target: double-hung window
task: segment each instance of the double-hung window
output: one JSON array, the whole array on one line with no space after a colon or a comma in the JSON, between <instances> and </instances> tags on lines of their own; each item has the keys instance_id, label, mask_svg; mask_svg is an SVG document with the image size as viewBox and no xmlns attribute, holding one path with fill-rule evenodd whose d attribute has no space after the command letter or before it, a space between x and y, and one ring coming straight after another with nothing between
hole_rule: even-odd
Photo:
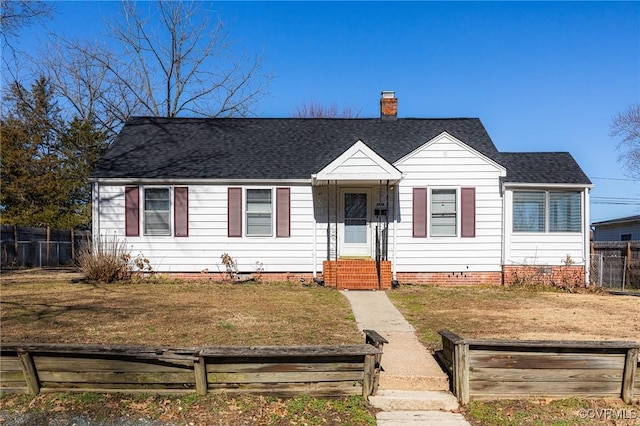
<instances>
[{"instance_id":1,"label":"double-hung window","mask_svg":"<svg viewBox=\"0 0 640 426\"><path fill-rule=\"evenodd\" d=\"M272 193L272 189L249 189L246 190L246 234L249 236L272 236L272 214L273 210Z\"/></svg>"},{"instance_id":2,"label":"double-hung window","mask_svg":"<svg viewBox=\"0 0 640 426\"><path fill-rule=\"evenodd\" d=\"M170 219L171 207L170 192L169 188L152 188L148 187L144 189L144 235L171 235L171 224Z\"/></svg>"},{"instance_id":3,"label":"double-hung window","mask_svg":"<svg viewBox=\"0 0 640 426\"><path fill-rule=\"evenodd\" d=\"M436 237L439 236L456 236L457 222L457 216L456 189L433 189L431 192L431 235Z\"/></svg>"},{"instance_id":4,"label":"double-hung window","mask_svg":"<svg viewBox=\"0 0 640 426\"><path fill-rule=\"evenodd\" d=\"M580 232L582 212L581 207L581 192L559 191L513 191L513 232L534 232L538 233L551 232Z\"/></svg>"}]
</instances>

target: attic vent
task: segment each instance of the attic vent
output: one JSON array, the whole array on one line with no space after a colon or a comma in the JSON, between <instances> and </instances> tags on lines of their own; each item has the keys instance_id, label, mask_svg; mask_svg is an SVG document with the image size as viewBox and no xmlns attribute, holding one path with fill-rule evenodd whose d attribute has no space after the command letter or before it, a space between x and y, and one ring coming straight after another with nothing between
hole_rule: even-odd
<instances>
[{"instance_id":1,"label":"attic vent","mask_svg":"<svg viewBox=\"0 0 640 426\"><path fill-rule=\"evenodd\" d=\"M393 121L397 120L397 106L398 100L395 96L395 91L381 91L380 110L380 116L383 121Z\"/></svg>"}]
</instances>

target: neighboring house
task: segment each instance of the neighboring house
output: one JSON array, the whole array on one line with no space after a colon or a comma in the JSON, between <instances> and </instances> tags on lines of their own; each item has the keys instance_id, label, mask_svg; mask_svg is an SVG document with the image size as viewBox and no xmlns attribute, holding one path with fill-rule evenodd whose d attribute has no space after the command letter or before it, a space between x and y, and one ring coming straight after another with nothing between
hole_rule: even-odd
<instances>
[{"instance_id":1,"label":"neighboring house","mask_svg":"<svg viewBox=\"0 0 640 426\"><path fill-rule=\"evenodd\" d=\"M210 276L224 270L219 261L223 252L231 255L242 272L251 272L262 263L263 279L322 279L326 285L341 288L389 288L392 283L495 284L511 282L518 268L543 264L548 274L561 267L572 269L583 283L589 260L589 180L569 153L504 153L498 151L478 118L431 119L397 119L397 99L392 92L383 92L380 119L131 118L93 171L93 235L122 238L133 255L140 252L151 261L156 271L195 275L208 271Z\"/></svg>"},{"instance_id":2,"label":"neighboring house","mask_svg":"<svg viewBox=\"0 0 640 426\"><path fill-rule=\"evenodd\" d=\"M638 215L592 223L593 231L593 241L640 241L640 215Z\"/></svg>"}]
</instances>

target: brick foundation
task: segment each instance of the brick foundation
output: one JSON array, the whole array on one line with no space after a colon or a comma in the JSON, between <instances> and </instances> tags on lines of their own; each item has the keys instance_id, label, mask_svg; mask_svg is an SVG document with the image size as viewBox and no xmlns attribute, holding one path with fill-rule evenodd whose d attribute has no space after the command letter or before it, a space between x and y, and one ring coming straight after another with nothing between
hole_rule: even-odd
<instances>
[{"instance_id":1,"label":"brick foundation","mask_svg":"<svg viewBox=\"0 0 640 426\"><path fill-rule=\"evenodd\" d=\"M502 272L414 272L397 272L397 279L402 284L434 285L445 286L461 286L492 285L502 285Z\"/></svg>"},{"instance_id":2,"label":"brick foundation","mask_svg":"<svg viewBox=\"0 0 640 426\"><path fill-rule=\"evenodd\" d=\"M368 259L345 259L334 261L323 261L323 274L325 286L340 289L360 290L381 289L390 289L392 276L391 271L391 261L380 261L380 283L378 283L378 278L375 261Z\"/></svg>"},{"instance_id":3,"label":"brick foundation","mask_svg":"<svg viewBox=\"0 0 640 426\"><path fill-rule=\"evenodd\" d=\"M313 283L313 274L305 272L263 272L258 280L261 282L301 282L301 278L303 283ZM221 282L227 280L227 275L218 272L210 273L195 273L173 272L159 274L170 279L176 279L194 281L202 281ZM249 274L240 274L244 276Z\"/></svg>"},{"instance_id":4,"label":"brick foundation","mask_svg":"<svg viewBox=\"0 0 640 426\"><path fill-rule=\"evenodd\" d=\"M523 285L546 286L575 287L581 287L585 286L585 273L584 266L562 265L557 266L539 265L510 265L503 267L503 281L504 285Z\"/></svg>"}]
</instances>

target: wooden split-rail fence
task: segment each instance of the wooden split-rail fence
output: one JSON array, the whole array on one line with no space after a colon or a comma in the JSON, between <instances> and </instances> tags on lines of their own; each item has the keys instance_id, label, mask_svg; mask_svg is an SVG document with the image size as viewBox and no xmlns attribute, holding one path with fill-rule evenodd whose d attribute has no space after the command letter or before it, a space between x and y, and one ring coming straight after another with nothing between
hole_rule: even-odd
<instances>
[{"instance_id":1,"label":"wooden split-rail fence","mask_svg":"<svg viewBox=\"0 0 640 426\"><path fill-rule=\"evenodd\" d=\"M509 399L539 397L562 398L620 398L627 404L640 399L639 343L626 341L544 341L473 339L466 339L445 330L439 332L444 347L438 355L450 374L452 390L462 405L474 400Z\"/></svg>"},{"instance_id":2,"label":"wooden split-rail fence","mask_svg":"<svg viewBox=\"0 0 640 426\"><path fill-rule=\"evenodd\" d=\"M328 346L268 346L246 347L225 346L213 347L185 347L181 348L126 346L2 343L0 350L0 392L32 394L59 392L143 393L159 394L224 392L268 394L282 397L301 395L333 397L358 394L364 397L375 394L380 370L379 365L382 350L370 344Z\"/></svg>"}]
</instances>

